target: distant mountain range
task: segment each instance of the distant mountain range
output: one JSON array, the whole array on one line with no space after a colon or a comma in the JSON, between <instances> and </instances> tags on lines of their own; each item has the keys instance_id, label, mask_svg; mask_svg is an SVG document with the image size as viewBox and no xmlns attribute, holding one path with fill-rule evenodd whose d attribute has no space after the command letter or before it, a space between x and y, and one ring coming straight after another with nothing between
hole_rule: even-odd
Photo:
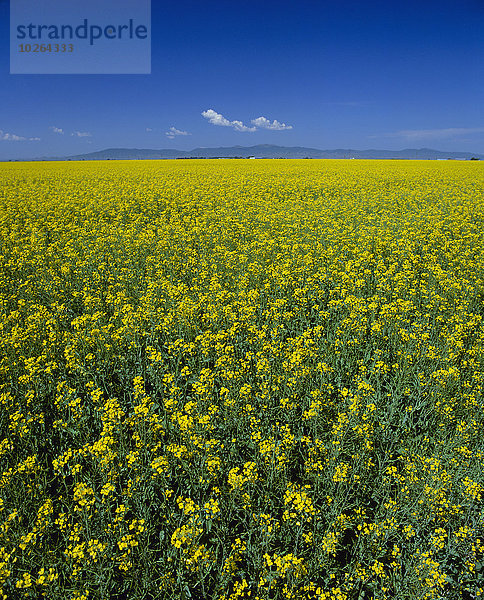
<instances>
[{"instance_id":1,"label":"distant mountain range","mask_svg":"<svg viewBox=\"0 0 484 600\"><path fill-rule=\"evenodd\" d=\"M426 160L445 159L468 160L472 158L484 160L484 155L468 152L449 152L423 148L419 149L385 150L372 149L368 150L342 149L325 150L303 147L288 147L266 144L251 146L240 146L208 148L200 147L189 151L169 149L146 149L112 148L94 152L66 157L45 157L34 160L120 160L175 159L204 158L246 158L250 157L275 159L280 158L288 159L292 158L337 159L418 159Z\"/></svg>"}]
</instances>

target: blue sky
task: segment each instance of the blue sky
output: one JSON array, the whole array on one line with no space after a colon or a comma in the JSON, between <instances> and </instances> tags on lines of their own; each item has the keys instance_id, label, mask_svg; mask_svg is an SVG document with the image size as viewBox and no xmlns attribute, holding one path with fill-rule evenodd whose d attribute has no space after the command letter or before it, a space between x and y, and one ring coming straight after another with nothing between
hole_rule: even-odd
<instances>
[{"instance_id":1,"label":"blue sky","mask_svg":"<svg viewBox=\"0 0 484 600\"><path fill-rule=\"evenodd\" d=\"M391 0L345 0L302 0L294 1L218 0L165 2L152 0L152 69L149 75L9 75L9 2L0 0L0 159L77 154L112 147L189 149L201 146L253 145L262 143L323 148L429 148L484 153L484 0Z\"/></svg>"}]
</instances>

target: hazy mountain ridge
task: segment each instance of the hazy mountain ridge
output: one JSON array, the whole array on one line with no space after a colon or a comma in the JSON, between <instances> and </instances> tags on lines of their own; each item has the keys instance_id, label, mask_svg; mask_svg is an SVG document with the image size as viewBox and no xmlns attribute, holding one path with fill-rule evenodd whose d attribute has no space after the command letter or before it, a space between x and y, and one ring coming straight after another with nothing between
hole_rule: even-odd
<instances>
[{"instance_id":1,"label":"hazy mountain ridge","mask_svg":"<svg viewBox=\"0 0 484 600\"><path fill-rule=\"evenodd\" d=\"M201 158L233 158L237 157L246 158L250 156L257 158L288 158L365 159L455 159L468 160L472 158L484 159L484 155L470 152L439 151L427 148L414 149L392 150L371 149L367 150L345 149L324 150L299 146L289 147L265 144L250 146L239 146L206 148L202 147L187 151L172 149L155 149L111 148L99 151L65 157L39 158L33 160L131 160Z\"/></svg>"}]
</instances>

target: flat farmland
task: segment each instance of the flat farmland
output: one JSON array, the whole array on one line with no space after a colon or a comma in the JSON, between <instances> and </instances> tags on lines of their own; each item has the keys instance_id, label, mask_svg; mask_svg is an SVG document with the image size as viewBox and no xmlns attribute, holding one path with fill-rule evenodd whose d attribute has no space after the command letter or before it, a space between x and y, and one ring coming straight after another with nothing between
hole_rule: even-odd
<instances>
[{"instance_id":1,"label":"flat farmland","mask_svg":"<svg viewBox=\"0 0 484 600\"><path fill-rule=\"evenodd\" d=\"M44 597L55 600L152 599L471 600L484 594L484 166L481 162L281 160L172 160L163 161L0 163L0 599Z\"/></svg>"}]
</instances>

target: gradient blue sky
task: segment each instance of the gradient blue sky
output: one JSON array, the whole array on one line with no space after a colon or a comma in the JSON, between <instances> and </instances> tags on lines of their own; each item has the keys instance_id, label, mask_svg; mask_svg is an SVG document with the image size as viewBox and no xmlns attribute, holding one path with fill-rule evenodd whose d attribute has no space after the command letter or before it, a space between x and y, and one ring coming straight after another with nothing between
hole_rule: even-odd
<instances>
[{"instance_id":1,"label":"gradient blue sky","mask_svg":"<svg viewBox=\"0 0 484 600\"><path fill-rule=\"evenodd\" d=\"M148 75L9 75L9 2L0 0L0 159L77 154L111 147L191 149L200 146L254 145L262 143L323 148L429 148L484 153L484 0L372 0L300 0L295 2L263 0L152 1L152 73ZM255 126L252 119L266 118Z\"/></svg>"}]
</instances>

